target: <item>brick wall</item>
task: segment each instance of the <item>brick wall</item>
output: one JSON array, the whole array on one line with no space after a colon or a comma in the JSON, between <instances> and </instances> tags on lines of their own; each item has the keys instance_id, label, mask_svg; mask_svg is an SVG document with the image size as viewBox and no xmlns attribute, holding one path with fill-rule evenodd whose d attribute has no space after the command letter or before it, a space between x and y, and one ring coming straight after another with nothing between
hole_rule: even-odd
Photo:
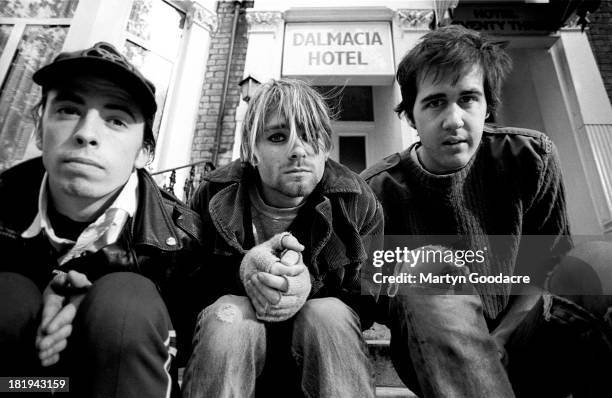
<instances>
[{"instance_id":1,"label":"brick wall","mask_svg":"<svg viewBox=\"0 0 612 398\"><path fill-rule=\"evenodd\" d=\"M599 8L596 12L589 16L590 24L589 23L588 37L596 59L609 98L612 102L612 0L602 0Z\"/></svg>"},{"instance_id":2,"label":"brick wall","mask_svg":"<svg viewBox=\"0 0 612 398\"><path fill-rule=\"evenodd\" d=\"M234 1L219 1L217 11L219 25L217 31L212 34L208 60L197 117L191 158L193 162L203 160L211 160L215 149L215 141L216 125L221 103L227 58L229 52L234 12ZM218 155L217 166L225 165L230 162L232 153L236 125L235 112L240 100L240 91L238 85L243 76L248 41L247 32L247 24L244 10L242 10L238 22L235 40L223 120L220 150Z\"/></svg>"}]
</instances>

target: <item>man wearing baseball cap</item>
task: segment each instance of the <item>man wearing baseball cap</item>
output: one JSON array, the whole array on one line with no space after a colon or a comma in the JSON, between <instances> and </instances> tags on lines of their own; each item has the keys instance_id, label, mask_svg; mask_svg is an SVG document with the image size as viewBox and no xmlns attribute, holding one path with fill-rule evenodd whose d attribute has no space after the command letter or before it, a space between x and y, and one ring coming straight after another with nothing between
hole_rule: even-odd
<instances>
[{"instance_id":1,"label":"man wearing baseball cap","mask_svg":"<svg viewBox=\"0 0 612 398\"><path fill-rule=\"evenodd\" d=\"M201 240L198 216L172 196L160 190L144 168L153 153L155 144L152 125L156 110L155 87L109 43L98 43L91 48L61 54L34 74L33 80L42 87L42 99L38 107L36 138L43 157L24 162L0 174L0 308L0 348L4 358L0 365L0 376L40 376L50 374L70 377L69 391L79 397L166 397L172 394L171 361L182 345L189 346L197 307L189 281L199 269L198 260ZM192 317L189 307L192 303L195 309Z\"/></svg>"}]
</instances>

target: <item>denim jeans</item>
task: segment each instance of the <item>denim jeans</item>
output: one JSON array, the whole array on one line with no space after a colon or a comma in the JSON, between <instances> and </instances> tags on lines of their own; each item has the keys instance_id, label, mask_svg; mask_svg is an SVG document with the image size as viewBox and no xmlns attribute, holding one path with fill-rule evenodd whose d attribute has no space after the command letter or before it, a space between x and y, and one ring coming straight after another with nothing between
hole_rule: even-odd
<instances>
[{"instance_id":1,"label":"denim jeans","mask_svg":"<svg viewBox=\"0 0 612 398\"><path fill-rule=\"evenodd\" d=\"M373 368L369 361L366 345L361 333L359 320L354 311L336 298L309 299L296 315L284 323L286 333L287 347L298 373L299 388L305 397L374 397L374 387ZM222 297L201 312L194 336L193 352L185 371L183 389L183 398L198 398L255 397L257 379L265 369L268 357L272 355L269 336L270 330L266 324L257 320L252 305L247 297L226 295ZM271 382L281 386L285 376L282 366L272 366ZM275 391L276 396L294 396L287 391Z\"/></svg>"},{"instance_id":2,"label":"denim jeans","mask_svg":"<svg viewBox=\"0 0 612 398\"><path fill-rule=\"evenodd\" d=\"M611 245L589 244L570 253L552 273L550 291L559 295L546 293L539 298L511 334L505 346L507 360L502 364L499 351L488 327L479 295L407 294L384 298L381 303L387 315L386 321L391 330L392 360L401 379L409 388L422 397L464 397L468 398L547 397L600 398L612 396L612 385L609 380L612 374L612 290L608 290L612 284L612 249ZM585 269L597 277L586 279L595 283L591 286L581 286L569 295L571 283L585 283Z\"/></svg>"}]
</instances>

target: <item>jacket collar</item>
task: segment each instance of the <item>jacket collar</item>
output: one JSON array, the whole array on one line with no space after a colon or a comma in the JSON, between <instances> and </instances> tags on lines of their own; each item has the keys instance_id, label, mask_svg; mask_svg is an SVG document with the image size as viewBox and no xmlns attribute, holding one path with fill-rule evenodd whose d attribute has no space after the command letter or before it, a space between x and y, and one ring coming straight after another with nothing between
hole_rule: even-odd
<instances>
[{"instance_id":1,"label":"jacket collar","mask_svg":"<svg viewBox=\"0 0 612 398\"><path fill-rule=\"evenodd\" d=\"M138 170L139 184L139 203L134 220L133 229L134 243L139 244L152 246L165 251L177 251L181 250L183 246L181 240L177 234L175 226L168 209L164 207L164 195L169 195L161 190L147 171L141 169Z\"/></svg>"}]
</instances>

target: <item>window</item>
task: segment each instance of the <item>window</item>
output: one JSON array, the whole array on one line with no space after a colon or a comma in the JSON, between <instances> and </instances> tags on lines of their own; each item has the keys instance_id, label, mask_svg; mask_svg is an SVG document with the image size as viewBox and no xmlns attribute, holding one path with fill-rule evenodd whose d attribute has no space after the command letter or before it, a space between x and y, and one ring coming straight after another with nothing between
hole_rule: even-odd
<instances>
[{"instance_id":1,"label":"window","mask_svg":"<svg viewBox=\"0 0 612 398\"><path fill-rule=\"evenodd\" d=\"M72 18L79 0L0 0L0 17L25 18Z\"/></svg>"},{"instance_id":2,"label":"window","mask_svg":"<svg viewBox=\"0 0 612 398\"><path fill-rule=\"evenodd\" d=\"M154 135L158 136L161 119L166 99L171 82L173 67L179 52L185 20L185 13L168 2L160 0L134 0L127 27L127 39L125 43L124 52L126 56L156 87L156 99L158 110L153 127Z\"/></svg>"},{"instance_id":3,"label":"window","mask_svg":"<svg viewBox=\"0 0 612 398\"><path fill-rule=\"evenodd\" d=\"M0 171L7 168L29 156L26 152L34 132L34 122L31 116L31 108L40 101L40 89L32 80L32 74L39 68L50 61L60 51L69 28L70 22L79 0L0 0L0 85L1 89L0 102Z\"/></svg>"},{"instance_id":4,"label":"window","mask_svg":"<svg viewBox=\"0 0 612 398\"><path fill-rule=\"evenodd\" d=\"M326 98L326 102L336 117L338 121L374 121L373 110L373 95L371 86L315 86L314 88Z\"/></svg>"}]
</instances>

